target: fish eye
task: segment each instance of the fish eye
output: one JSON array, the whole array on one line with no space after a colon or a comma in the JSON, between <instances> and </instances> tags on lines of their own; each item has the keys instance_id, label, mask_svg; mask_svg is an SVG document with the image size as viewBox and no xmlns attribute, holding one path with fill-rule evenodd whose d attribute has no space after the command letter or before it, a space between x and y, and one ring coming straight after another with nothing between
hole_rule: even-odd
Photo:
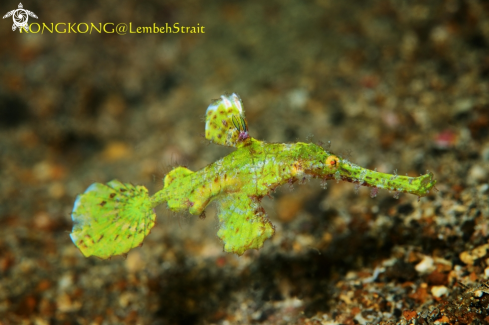
<instances>
[{"instance_id":1,"label":"fish eye","mask_svg":"<svg viewBox=\"0 0 489 325\"><path fill-rule=\"evenodd\" d=\"M339 158L336 156L329 156L326 160L326 162L325 162L327 166L336 167L339 165Z\"/></svg>"}]
</instances>

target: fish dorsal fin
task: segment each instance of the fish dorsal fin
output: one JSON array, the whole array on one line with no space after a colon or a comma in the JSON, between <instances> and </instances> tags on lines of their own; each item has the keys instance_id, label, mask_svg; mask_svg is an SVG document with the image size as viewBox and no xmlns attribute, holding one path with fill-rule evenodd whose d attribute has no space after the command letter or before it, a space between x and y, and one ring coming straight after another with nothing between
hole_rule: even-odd
<instances>
[{"instance_id":1,"label":"fish dorsal fin","mask_svg":"<svg viewBox=\"0 0 489 325\"><path fill-rule=\"evenodd\" d=\"M242 106L242 102L238 95L234 93L231 96L223 95L217 100L210 104L206 112L206 117L205 138L213 142L225 146L238 147L240 143L244 143L249 137L247 124Z\"/></svg>"}]
</instances>

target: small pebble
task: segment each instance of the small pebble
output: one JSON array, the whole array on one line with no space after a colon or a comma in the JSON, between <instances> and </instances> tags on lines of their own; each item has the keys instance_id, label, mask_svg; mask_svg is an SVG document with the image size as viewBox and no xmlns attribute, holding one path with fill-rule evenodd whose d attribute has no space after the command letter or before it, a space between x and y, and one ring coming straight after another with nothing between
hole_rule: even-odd
<instances>
[{"instance_id":1,"label":"small pebble","mask_svg":"<svg viewBox=\"0 0 489 325\"><path fill-rule=\"evenodd\" d=\"M35 215L34 218L33 226L38 229L45 230L49 230L54 226L54 222L52 218L48 213L44 212L40 212Z\"/></svg>"},{"instance_id":2,"label":"small pebble","mask_svg":"<svg viewBox=\"0 0 489 325\"><path fill-rule=\"evenodd\" d=\"M433 286L431 290L432 295L438 298L444 295L447 295L448 293L448 288L445 286Z\"/></svg>"},{"instance_id":3,"label":"small pebble","mask_svg":"<svg viewBox=\"0 0 489 325\"><path fill-rule=\"evenodd\" d=\"M65 195L65 188L62 182L55 182L51 184L48 189L49 195L54 199L59 199Z\"/></svg>"},{"instance_id":4,"label":"small pebble","mask_svg":"<svg viewBox=\"0 0 489 325\"><path fill-rule=\"evenodd\" d=\"M445 316L443 316L439 319L434 322L434 324L450 324L450 322L449 318L444 315Z\"/></svg>"},{"instance_id":5,"label":"small pebble","mask_svg":"<svg viewBox=\"0 0 489 325\"><path fill-rule=\"evenodd\" d=\"M470 111L474 105L474 100L471 98L461 98L456 101L454 105L455 109L455 112L458 114Z\"/></svg>"},{"instance_id":6,"label":"small pebble","mask_svg":"<svg viewBox=\"0 0 489 325\"><path fill-rule=\"evenodd\" d=\"M482 194L486 193L489 189L489 184L486 183L486 184L481 185L479 188L479 192Z\"/></svg>"},{"instance_id":7,"label":"small pebble","mask_svg":"<svg viewBox=\"0 0 489 325\"><path fill-rule=\"evenodd\" d=\"M102 153L103 159L110 162L110 161L114 161L119 160L125 158L129 156L131 152L130 147L125 143L118 141L114 141L110 143L109 143Z\"/></svg>"},{"instance_id":8,"label":"small pebble","mask_svg":"<svg viewBox=\"0 0 489 325\"><path fill-rule=\"evenodd\" d=\"M485 293L481 290L477 290L474 292L474 296L478 298L482 297L484 294Z\"/></svg>"},{"instance_id":9,"label":"small pebble","mask_svg":"<svg viewBox=\"0 0 489 325\"><path fill-rule=\"evenodd\" d=\"M119 297L119 303L121 307L126 308L135 298L135 297L134 293L130 292L123 292Z\"/></svg>"},{"instance_id":10,"label":"small pebble","mask_svg":"<svg viewBox=\"0 0 489 325\"><path fill-rule=\"evenodd\" d=\"M139 271L145 268L146 263L145 262L141 257L141 255L139 251L138 250L134 250L129 253L126 259L125 263L126 267L129 272L134 273Z\"/></svg>"},{"instance_id":11,"label":"small pebble","mask_svg":"<svg viewBox=\"0 0 489 325\"><path fill-rule=\"evenodd\" d=\"M461 253L459 257L462 261L463 262L468 265L473 265L476 260L485 257L489 249L489 244L485 244L475 248L475 249L469 251L465 251Z\"/></svg>"},{"instance_id":12,"label":"small pebble","mask_svg":"<svg viewBox=\"0 0 489 325\"><path fill-rule=\"evenodd\" d=\"M485 161L489 161L489 144L488 144L482 149L481 154L481 158Z\"/></svg>"},{"instance_id":13,"label":"small pebble","mask_svg":"<svg viewBox=\"0 0 489 325\"><path fill-rule=\"evenodd\" d=\"M428 256L425 256L422 261L415 266L415 270L420 273L425 274L423 273L428 273L434 270L434 262L432 258Z\"/></svg>"},{"instance_id":14,"label":"small pebble","mask_svg":"<svg viewBox=\"0 0 489 325\"><path fill-rule=\"evenodd\" d=\"M475 165L469 170L468 175L468 181L473 184L483 181L487 181L488 177L488 173L486 169L478 165Z\"/></svg>"},{"instance_id":15,"label":"small pebble","mask_svg":"<svg viewBox=\"0 0 489 325\"><path fill-rule=\"evenodd\" d=\"M78 311L81 307L82 305L81 303L77 301L73 301L66 293L59 295L56 300L57 307L58 311L63 313L74 312Z\"/></svg>"},{"instance_id":16,"label":"small pebble","mask_svg":"<svg viewBox=\"0 0 489 325\"><path fill-rule=\"evenodd\" d=\"M297 109L299 110L303 108L307 102L308 98L308 94L306 90L304 89L296 89L289 92L288 97L290 105L293 109Z\"/></svg>"},{"instance_id":17,"label":"small pebble","mask_svg":"<svg viewBox=\"0 0 489 325\"><path fill-rule=\"evenodd\" d=\"M58 290L62 292L67 290L73 286L73 274L71 273L66 273L62 275L58 282Z\"/></svg>"}]
</instances>

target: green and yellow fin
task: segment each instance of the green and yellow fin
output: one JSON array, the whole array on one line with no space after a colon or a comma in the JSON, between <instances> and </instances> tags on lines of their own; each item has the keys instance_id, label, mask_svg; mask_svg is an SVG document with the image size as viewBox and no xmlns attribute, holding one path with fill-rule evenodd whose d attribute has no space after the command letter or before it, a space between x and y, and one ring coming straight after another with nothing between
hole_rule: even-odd
<instances>
[{"instance_id":1,"label":"green and yellow fin","mask_svg":"<svg viewBox=\"0 0 489 325\"><path fill-rule=\"evenodd\" d=\"M185 167L179 166L170 171L164 178L164 188L166 188L177 179L180 179L185 177L193 173L195 173Z\"/></svg>"},{"instance_id":2,"label":"green and yellow fin","mask_svg":"<svg viewBox=\"0 0 489 325\"><path fill-rule=\"evenodd\" d=\"M231 96L222 95L221 98L212 103L207 109L206 114L205 138L217 144L233 147L237 147L239 142L241 142L249 138L247 123L245 118L241 100L237 94L233 93Z\"/></svg>"},{"instance_id":3,"label":"green and yellow fin","mask_svg":"<svg viewBox=\"0 0 489 325\"><path fill-rule=\"evenodd\" d=\"M123 184L116 179L106 184L94 183L82 194L78 196L75 202L72 214L74 225L70 237L74 243L86 257L93 255L105 259L112 256L124 254L134 247L139 246L155 224L155 213L151 205L147 189L143 186L134 186L130 184Z\"/></svg>"},{"instance_id":4,"label":"green and yellow fin","mask_svg":"<svg viewBox=\"0 0 489 325\"><path fill-rule=\"evenodd\" d=\"M274 228L268 219L264 210L256 199L253 199L244 194L235 193L224 197L218 200L219 211L218 215L220 226L218 233L218 237L225 243L224 251L231 252L241 255L248 249L258 249L262 247L265 240L271 237L274 233Z\"/></svg>"}]
</instances>

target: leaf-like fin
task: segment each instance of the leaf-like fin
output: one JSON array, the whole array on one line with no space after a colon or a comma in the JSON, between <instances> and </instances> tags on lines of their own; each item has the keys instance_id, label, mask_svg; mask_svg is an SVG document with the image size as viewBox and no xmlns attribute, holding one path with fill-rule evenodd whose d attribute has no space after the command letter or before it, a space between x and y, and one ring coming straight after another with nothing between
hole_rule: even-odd
<instances>
[{"instance_id":1,"label":"leaf-like fin","mask_svg":"<svg viewBox=\"0 0 489 325\"><path fill-rule=\"evenodd\" d=\"M218 232L218 237L225 243L224 250L227 252L232 252L241 255L248 249L258 249L262 247L265 240L271 237L274 233L274 228L268 219L264 210L256 199L251 198L244 194L235 193L224 197L218 200L219 211L218 216L220 224L220 228Z\"/></svg>"},{"instance_id":2,"label":"leaf-like fin","mask_svg":"<svg viewBox=\"0 0 489 325\"><path fill-rule=\"evenodd\" d=\"M74 243L86 257L93 255L105 259L115 255L121 255L126 253L131 249L140 245L155 223L155 216L147 190L144 186L134 186L130 184L123 184L116 179L106 184L94 183L82 194L78 196L75 202L72 214L74 225L70 236Z\"/></svg>"},{"instance_id":3,"label":"leaf-like fin","mask_svg":"<svg viewBox=\"0 0 489 325\"><path fill-rule=\"evenodd\" d=\"M166 188L177 179L182 179L187 176L193 174L194 172L190 170L185 167L180 166L175 168L166 175L164 179L164 188Z\"/></svg>"},{"instance_id":4,"label":"leaf-like fin","mask_svg":"<svg viewBox=\"0 0 489 325\"><path fill-rule=\"evenodd\" d=\"M219 99L214 102L207 108L206 117L205 138L213 142L224 146L237 147L237 144L240 139L240 132L247 132L247 128L246 121L244 117L244 111L242 107L242 102L238 95L233 93L232 95L228 96L224 95Z\"/></svg>"}]
</instances>

